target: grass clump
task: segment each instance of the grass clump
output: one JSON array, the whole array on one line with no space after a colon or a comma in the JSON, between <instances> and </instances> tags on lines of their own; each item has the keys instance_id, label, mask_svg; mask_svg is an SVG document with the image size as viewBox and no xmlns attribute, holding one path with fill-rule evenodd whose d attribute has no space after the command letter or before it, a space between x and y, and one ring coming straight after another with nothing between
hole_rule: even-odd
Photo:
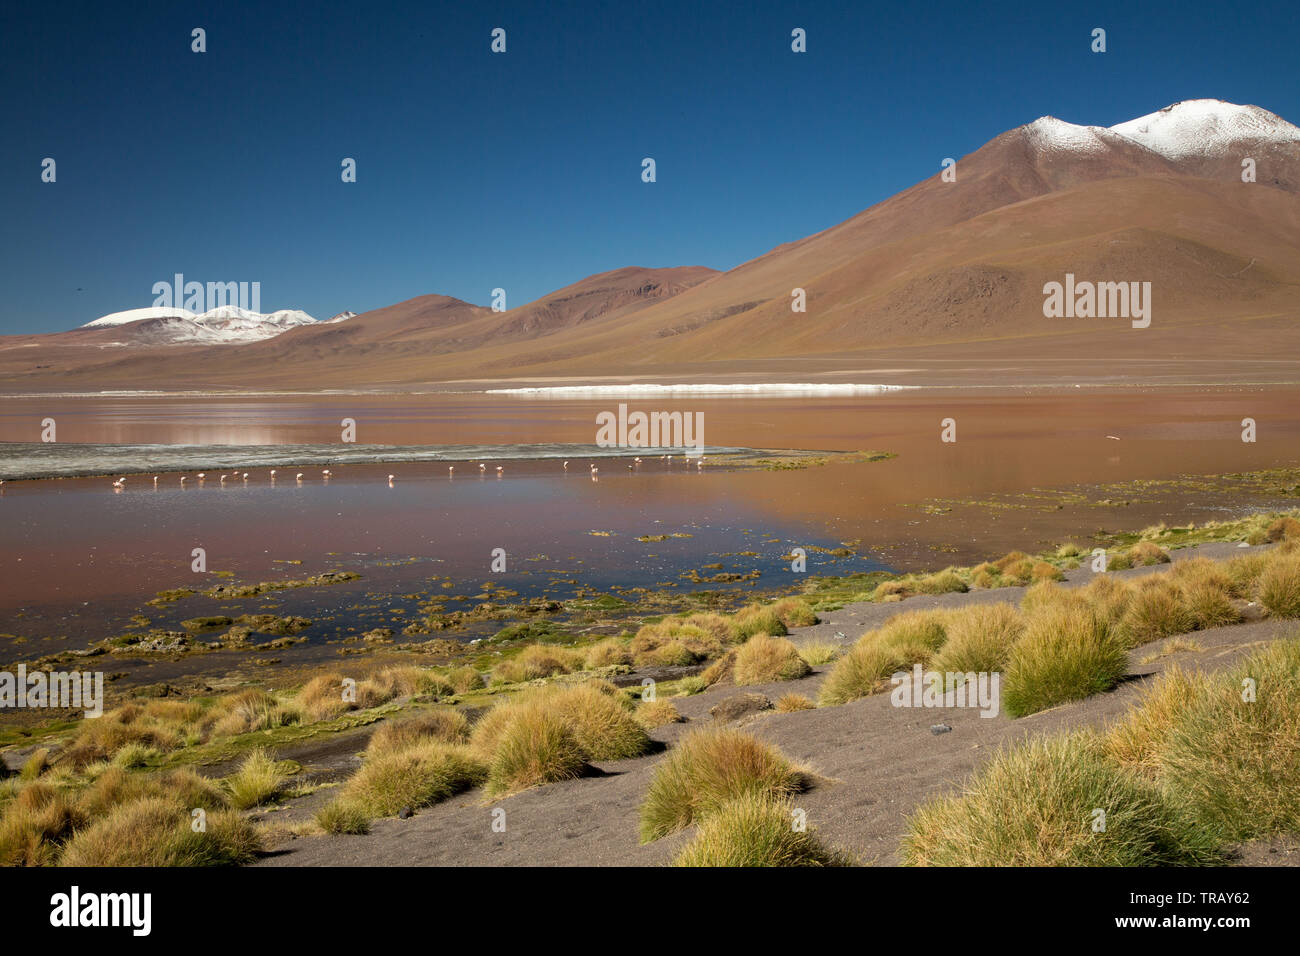
<instances>
[{"instance_id":1,"label":"grass clump","mask_svg":"<svg viewBox=\"0 0 1300 956\"><path fill-rule=\"evenodd\" d=\"M920 806L910 819L902 849L905 864L918 866L1131 866L1209 864L1217 860L1212 840L1161 793L1160 789L1108 761L1098 741L1088 734L1043 738L1000 753L968 783L962 795L938 798ZM1095 829L1096 810L1104 811L1104 830Z\"/></svg>"},{"instance_id":2,"label":"grass clump","mask_svg":"<svg viewBox=\"0 0 1300 956\"><path fill-rule=\"evenodd\" d=\"M824 706L844 704L876 692L891 675L908 667L909 663L895 650L876 642L866 641L864 636L848 652L835 663L822 684L819 693L819 703Z\"/></svg>"},{"instance_id":3,"label":"grass clump","mask_svg":"<svg viewBox=\"0 0 1300 956\"><path fill-rule=\"evenodd\" d=\"M1300 522L1289 516L1283 516L1270 523L1265 532L1265 540L1269 542L1278 542L1283 540L1300 538Z\"/></svg>"},{"instance_id":4,"label":"grass clump","mask_svg":"<svg viewBox=\"0 0 1300 956\"><path fill-rule=\"evenodd\" d=\"M1271 615L1280 618L1300 618L1300 556L1288 554L1270 557L1258 579L1258 599Z\"/></svg>"},{"instance_id":5,"label":"grass clump","mask_svg":"<svg viewBox=\"0 0 1300 956\"><path fill-rule=\"evenodd\" d=\"M48 748L39 748L31 753L20 769L18 776L20 781L30 781L35 780L50 767L50 753Z\"/></svg>"},{"instance_id":6,"label":"grass clump","mask_svg":"<svg viewBox=\"0 0 1300 956\"><path fill-rule=\"evenodd\" d=\"M608 638L592 645L587 651L585 666L589 670L610 666L631 665L633 661L633 656L626 644L618 638Z\"/></svg>"},{"instance_id":7,"label":"grass clump","mask_svg":"<svg viewBox=\"0 0 1300 956\"><path fill-rule=\"evenodd\" d=\"M775 606L754 604L741 609L732 615L730 626L730 638L733 642L742 643L757 634L762 633L774 636L785 636L789 632Z\"/></svg>"},{"instance_id":8,"label":"grass clump","mask_svg":"<svg viewBox=\"0 0 1300 956\"><path fill-rule=\"evenodd\" d=\"M733 728L707 728L687 734L658 766L640 811L640 842L649 842L687 826L717 810L729 800L746 795L784 797L799 791L804 783L804 776L774 747Z\"/></svg>"},{"instance_id":9,"label":"grass clump","mask_svg":"<svg viewBox=\"0 0 1300 956\"><path fill-rule=\"evenodd\" d=\"M390 749L367 754L360 770L345 783L338 798L349 810L363 813L371 819L396 815L405 808L416 809L434 804L483 782L487 773L485 766L469 748L433 740L422 740L400 749Z\"/></svg>"},{"instance_id":10,"label":"grass clump","mask_svg":"<svg viewBox=\"0 0 1300 956\"><path fill-rule=\"evenodd\" d=\"M1129 648L1193 630L1195 621L1185 602L1183 590L1167 575L1152 575L1138 580L1133 586L1127 608L1119 626L1119 633Z\"/></svg>"},{"instance_id":11,"label":"grass clump","mask_svg":"<svg viewBox=\"0 0 1300 956\"><path fill-rule=\"evenodd\" d=\"M702 821L694 838L675 858L674 867L818 867L853 865L847 854L826 848L811 832L794 828L795 811L789 804L766 795L749 792L727 801Z\"/></svg>"},{"instance_id":12,"label":"grass clump","mask_svg":"<svg viewBox=\"0 0 1300 956\"><path fill-rule=\"evenodd\" d=\"M493 683L521 683L572 672L580 668L585 662L580 654L557 646L544 644L533 644L526 647L516 656L499 664L492 670Z\"/></svg>"},{"instance_id":13,"label":"grass clump","mask_svg":"<svg viewBox=\"0 0 1300 956\"><path fill-rule=\"evenodd\" d=\"M61 865L74 867L201 866L236 865L251 862L262 848L261 836L255 826L234 811L217 811L206 815L204 832L193 831L191 810L173 797L148 796L114 806L105 817L76 832L68 842L60 859Z\"/></svg>"},{"instance_id":14,"label":"grass clump","mask_svg":"<svg viewBox=\"0 0 1300 956\"><path fill-rule=\"evenodd\" d=\"M1158 754L1164 751L1173 729L1193 703L1207 692L1208 682L1202 673L1185 671L1178 666L1172 666L1159 675L1139 706L1134 708L1120 721L1110 727L1103 739L1103 745L1110 759L1124 767L1155 772Z\"/></svg>"},{"instance_id":15,"label":"grass clump","mask_svg":"<svg viewBox=\"0 0 1300 956\"><path fill-rule=\"evenodd\" d=\"M36 866L51 865L56 862L60 846L85 819L84 813L68 795L41 781L25 783L5 808L0 818L0 866Z\"/></svg>"},{"instance_id":16,"label":"grass clump","mask_svg":"<svg viewBox=\"0 0 1300 956\"><path fill-rule=\"evenodd\" d=\"M1079 700L1113 687L1127 671L1128 662L1126 650L1106 621L1092 610L1058 605L1039 609L1027 617L1024 636L1011 648L1002 685L1002 704L1012 717L1024 716L1070 700Z\"/></svg>"},{"instance_id":17,"label":"grass clump","mask_svg":"<svg viewBox=\"0 0 1300 956\"><path fill-rule=\"evenodd\" d=\"M672 723L683 722L684 719L673 703L666 699L658 699L651 701L642 701L635 709L633 716L645 729L652 729Z\"/></svg>"},{"instance_id":18,"label":"grass clump","mask_svg":"<svg viewBox=\"0 0 1300 956\"><path fill-rule=\"evenodd\" d=\"M915 663L927 663L944 644L947 638L948 611L915 611L894 615L880 629L864 634L852 648L834 664L821 686L818 699L821 705L838 705L869 695L879 690L894 673L907 670Z\"/></svg>"},{"instance_id":19,"label":"grass clump","mask_svg":"<svg viewBox=\"0 0 1300 956\"><path fill-rule=\"evenodd\" d=\"M916 593L933 595L947 593L963 593L969 590L968 586L959 574L952 568L948 568L941 571L918 578L914 586Z\"/></svg>"},{"instance_id":20,"label":"grass clump","mask_svg":"<svg viewBox=\"0 0 1300 956\"><path fill-rule=\"evenodd\" d=\"M282 790L287 777L281 767L265 749L259 748L250 753L235 773L226 778L225 784L230 796L230 804L237 809L246 809L261 805L278 795Z\"/></svg>"},{"instance_id":21,"label":"grass clump","mask_svg":"<svg viewBox=\"0 0 1300 956\"><path fill-rule=\"evenodd\" d=\"M840 655L841 649L840 645L831 641L816 640L805 642L798 647L799 654L808 664L814 667L830 663Z\"/></svg>"},{"instance_id":22,"label":"grass clump","mask_svg":"<svg viewBox=\"0 0 1300 956\"><path fill-rule=\"evenodd\" d=\"M792 597L780 600L771 605L771 609L778 617L786 628L805 627L817 624L819 620L809 603L801 598Z\"/></svg>"},{"instance_id":23,"label":"grass clump","mask_svg":"<svg viewBox=\"0 0 1300 956\"><path fill-rule=\"evenodd\" d=\"M1129 549L1128 554L1133 566L1148 566L1170 562L1170 556L1166 551L1151 541L1139 541Z\"/></svg>"},{"instance_id":24,"label":"grass clump","mask_svg":"<svg viewBox=\"0 0 1300 956\"><path fill-rule=\"evenodd\" d=\"M817 708L816 704L810 698L801 694L791 692L783 695L775 702L774 709L781 713L789 713Z\"/></svg>"},{"instance_id":25,"label":"grass clump","mask_svg":"<svg viewBox=\"0 0 1300 956\"><path fill-rule=\"evenodd\" d=\"M1024 632L1024 619L1020 612L1010 604L997 603L971 606L950 612L946 628L947 639L930 664L936 671L961 673L1000 672L1005 667L1012 647Z\"/></svg>"},{"instance_id":26,"label":"grass clump","mask_svg":"<svg viewBox=\"0 0 1300 956\"><path fill-rule=\"evenodd\" d=\"M544 784L579 777L586 771L586 757L574 734L559 716L539 709L529 708L514 716L503 729L490 762L486 791L491 795L513 793Z\"/></svg>"},{"instance_id":27,"label":"grass clump","mask_svg":"<svg viewBox=\"0 0 1300 956\"><path fill-rule=\"evenodd\" d=\"M773 637L760 633L752 637L744 644L737 648L732 676L735 684L741 686L799 679L811 672L811 667L799 654L798 650L792 642L785 638Z\"/></svg>"},{"instance_id":28,"label":"grass clump","mask_svg":"<svg viewBox=\"0 0 1300 956\"><path fill-rule=\"evenodd\" d=\"M465 694L482 689L485 685L484 675L473 667L469 666L462 666L447 672L446 679L453 692L457 694Z\"/></svg>"},{"instance_id":29,"label":"grass clump","mask_svg":"<svg viewBox=\"0 0 1300 956\"><path fill-rule=\"evenodd\" d=\"M315 815L315 820L324 832L337 835L344 834L358 835L368 833L370 829L371 819L364 809L358 805L335 800L320 809Z\"/></svg>"},{"instance_id":30,"label":"grass clump","mask_svg":"<svg viewBox=\"0 0 1300 956\"><path fill-rule=\"evenodd\" d=\"M1245 840L1276 833L1300 833L1300 641L1292 639L1273 642L1223 675L1194 681L1180 706L1169 706L1168 728L1164 735L1151 734L1156 776L1171 791L1187 801L1199 826L1227 841Z\"/></svg>"},{"instance_id":31,"label":"grass clump","mask_svg":"<svg viewBox=\"0 0 1300 956\"><path fill-rule=\"evenodd\" d=\"M432 740L447 743L467 743L469 738L469 723L462 714L448 707L438 707L407 719L383 722L372 736L367 748L367 753L372 754L395 751L425 740Z\"/></svg>"},{"instance_id":32,"label":"grass clump","mask_svg":"<svg viewBox=\"0 0 1300 956\"><path fill-rule=\"evenodd\" d=\"M589 761L628 759L647 752L651 744L648 734L629 706L631 702L611 687L594 682L570 687L544 688L497 705L477 723L470 738L473 749L490 764L489 793L504 793L578 776L585 771Z\"/></svg>"}]
</instances>

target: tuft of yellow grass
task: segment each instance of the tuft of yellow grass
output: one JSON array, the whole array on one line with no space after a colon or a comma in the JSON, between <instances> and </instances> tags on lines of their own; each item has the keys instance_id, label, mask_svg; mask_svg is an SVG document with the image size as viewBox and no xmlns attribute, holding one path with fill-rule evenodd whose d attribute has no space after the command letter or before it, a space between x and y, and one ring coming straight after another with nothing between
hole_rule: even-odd
<instances>
[{"instance_id":1,"label":"tuft of yellow grass","mask_svg":"<svg viewBox=\"0 0 1300 956\"><path fill-rule=\"evenodd\" d=\"M0 815L0 866L44 866L56 863L60 843L72 834L74 828L85 823L85 815L68 795L39 780L25 783Z\"/></svg>"},{"instance_id":2,"label":"tuft of yellow grass","mask_svg":"<svg viewBox=\"0 0 1300 956\"><path fill-rule=\"evenodd\" d=\"M525 708L506 723L496 744L490 765L486 790L489 795L513 793L544 784L578 777L586 771L586 756L569 726L556 714L538 708Z\"/></svg>"},{"instance_id":3,"label":"tuft of yellow grass","mask_svg":"<svg viewBox=\"0 0 1300 956\"><path fill-rule=\"evenodd\" d=\"M633 663L633 656L625 643L617 638L608 638L592 645L587 651L585 667L590 670L608 666L629 665Z\"/></svg>"},{"instance_id":4,"label":"tuft of yellow grass","mask_svg":"<svg viewBox=\"0 0 1300 956\"><path fill-rule=\"evenodd\" d=\"M226 778L225 784L230 796L230 802L233 807L241 810L261 805L281 793L287 776L268 751L258 748L249 753L237 771Z\"/></svg>"},{"instance_id":5,"label":"tuft of yellow grass","mask_svg":"<svg viewBox=\"0 0 1300 956\"><path fill-rule=\"evenodd\" d=\"M389 749L367 754L360 769L341 788L338 800L348 808L374 818L396 815L405 808L417 809L437 803L483 782L487 775L487 769L479 758L467 747L429 739L421 739L399 749Z\"/></svg>"},{"instance_id":6,"label":"tuft of yellow grass","mask_svg":"<svg viewBox=\"0 0 1300 956\"><path fill-rule=\"evenodd\" d=\"M1195 701L1206 693L1209 686L1205 676L1198 672L1189 672L1172 665L1159 676L1137 706L1109 728L1102 741L1106 754L1119 765L1153 773L1157 766L1157 755L1164 750L1174 727Z\"/></svg>"},{"instance_id":7,"label":"tuft of yellow grass","mask_svg":"<svg viewBox=\"0 0 1300 956\"><path fill-rule=\"evenodd\" d=\"M447 673L446 678L453 691L458 694L466 694L483 688L485 684L484 675L472 666L462 666L452 669Z\"/></svg>"},{"instance_id":8,"label":"tuft of yellow grass","mask_svg":"<svg viewBox=\"0 0 1300 956\"><path fill-rule=\"evenodd\" d=\"M799 655L798 649L789 639L774 637L759 632L735 650L733 680L736 685L742 686L800 679L811 672L811 667Z\"/></svg>"},{"instance_id":9,"label":"tuft of yellow grass","mask_svg":"<svg viewBox=\"0 0 1300 956\"><path fill-rule=\"evenodd\" d=\"M728 800L748 794L782 797L798 792L804 786L804 776L774 747L738 730L723 727L699 729L686 735L658 765L640 812L641 842L646 843L683 828L715 811Z\"/></svg>"},{"instance_id":10,"label":"tuft of yellow grass","mask_svg":"<svg viewBox=\"0 0 1300 956\"><path fill-rule=\"evenodd\" d=\"M644 701L638 704L634 713L634 717L645 729L652 729L672 723L685 721L683 717L672 702L666 699L658 699L651 701Z\"/></svg>"},{"instance_id":11,"label":"tuft of yellow grass","mask_svg":"<svg viewBox=\"0 0 1300 956\"><path fill-rule=\"evenodd\" d=\"M1195 621L1185 602L1183 592L1169 575L1152 575L1138 580L1133 586L1128 605L1119 626L1119 633L1129 648L1193 630Z\"/></svg>"},{"instance_id":12,"label":"tuft of yellow grass","mask_svg":"<svg viewBox=\"0 0 1300 956\"><path fill-rule=\"evenodd\" d=\"M236 812L219 810L206 815L204 831L193 830L191 810L172 797L147 796L134 801L114 806L105 817L75 832L66 845L60 859L61 865L76 867L201 866L234 865L251 862L262 848L262 840L256 827Z\"/></svg>"},{"instance_id":13,"label":"tuft of yellow grass","mask_svg":"<svg viewBox=\"0 0 1300 956\"><path fill-rule=\"evenodd\" d=\"M1258 594L1260 603L1267 609L1270 615L1281 618L1300 618L1300 555L1272 555L1258 578Z\"/></svg>"},{"instance_id":14,"label":"tuft of yellow grass","mask_svg":"<svg viewBox=\"0 0 1300 956\"><path fill-rule=\"evenodd\" d=\"M567 687L544 687L498 704L478 721L471 735L471 746L491 767L489 790L497 794L575 776L584 771L588 761L627 759L645 753L650 747L649 736L626 705L625 695L604 692L599 685L601 681ZM526 750L531 744L540 748L530 764ZM558 724L565 733L555 733L552 726Z\"/></svg>"},{"instance_id":15,"label":"tuft of yellow grass","mask_svg":"<svg viewBox=\"0 0 1300 956\"><path fill-rule=\"evenodd\" d=\"M798 648L799 654L808 664L814 667L829 663L839 657L841 652L841 646L835 642L822 640L812 640L800 644Z\"/></svg>"},{"instance_id":16,"label":"tuft of yellow grass","mask_svg":"<svg viewBox=\"0 0 1300 956\"><path fill-rule=\"evenodd\" d=\"M770 606L772 610L782 622L786 628L805 627L814 625L818 623L818 618L807 601L801 598L792 597L779 600Z\"/></svg>"},{"instance_id":17,"label":"tuft of yellow grass","mask_svg":"<svg viewBox=\"0 0 1300 956\"><path fill-rule=\"evenodd\" d=\"M795 826L799 816L793 805L764 794L749 792L728 800L701 821L695 836L673 861L675 867L818 867L855 865L847 853L826 848L811 831Z\"/></svg>"},{"instance_id":18,"label":"tuft of yellow grass","mask_svg":"<svg viewBox=\"0 0 1300 956\"><path fill-rule=\"evenodd\" d=\"M1300 832L1300 705L1300 639L1276 640L1226 672L1198 682L1187 706L1174 709L1166 735L1153 747L1157 778L1167 790L1186 802L1198 826L1223 842L1247 840L1280 833Z\"/></svg>"},{"instance_id":19,"label":"tuft of yellow grass","mask_svg":"<svg viewBox=\"0 0 1300 956\"><path fill-rule=\"evenodd\" d=\"M791 692L780 696L775 703L774 707L777 712L788 713L812 709L816 709L816 705L808 696Z\"/></svg>"},{"instance_id":20,"label":"tuft of yellow grass","mask_svg":"<svg viewBox=\"0 0 1300 956\"><path fill-rule=\"evenodd\" d=\"M1270 542L1278 542L1283 540L1300 538L1300 522L1289 516L1283 516L1270 523L1265 532L1265 539Z\"/></svg>"},{"instance_id":21,"label":"tuft of yellow grass","mask_svg":"<svg viewBox=\"0 0 1300 956\"><path fill-rule=\"evenodd\" d=\"M448 707L438 707L411 717L394 721L384 721L371 737L367 750L368 755L402 749L412 744L425 740L433 740L448 743L467 743L469 738L469 723L461 713Z\"/></svg>"},{"instance_id":22,"label":"tuft of yellow grass","mask_svg":"<svg viewBox=\"0 0 1300 956\"><path fill-rule=\"evenodd\" d=\"M1024 617L1014 606L1004 603L972 605L951 611L946 624L946 641L930 664L936 671L962 673L1001 672L1007 663L1011 648L1024 632Z\"/></svg>"},{"instance_id":23,"label":"tuft of yellow grass","mask_svg":"<svg viewBox=\"0 0 1300 956\"><path fill-rule=\"evenodd\" d=\"M492 672L494 681L500 683L520 683L573 672L585 664L582 654L552 645L534 644L525 647L518 655L497 665Z\"/></svg>"},{"instance_id":24,"label":"tuft of yellow grass","mask_svg":"<svg viewBox=\"0 0 1300 956\"><path fill-rule=\"evenodd\" d=\"M912 814L903 846L904 863L914 866L1130 866L1209 864L1218 860L1212 841L1155 786L1112 764L1091 735L1079 734L1032 739L1028 744L1001 751L967 783L960 795L931 799ZM1104 813L1105 829L1093 828L1099 810Z\"/></svg>"},{"instance_id":25,"label":"tuft of yellow grass","mask_svg":"<svg viewBox=\"0 0 1300 956\"><path fill-rule=\"evenodd\" d=\"M839 705L870 695L880 689L893 673L907 669L911 665L898 651L881 643L867 640L868 635L864 635L844 656L837 660L823 682L819 692L820 705Z\"/></svg>"},{"instance_id":26,"label":"tuft of yellow grass","mask_svg":"<svg viewBox=\"0 0 1300 956\"><path fill-rule=\"evenodd\" d=\"M1125 648L1112 632L1107 622L1095 612L1061 604L1040 608L1026 617L1025 633L1011 648L1001 690L1003 708L1013 717L1023 716L1072 700L1079 700L1113 687L1127 671L1128 660Z\"/></svg>"}]
</instances>

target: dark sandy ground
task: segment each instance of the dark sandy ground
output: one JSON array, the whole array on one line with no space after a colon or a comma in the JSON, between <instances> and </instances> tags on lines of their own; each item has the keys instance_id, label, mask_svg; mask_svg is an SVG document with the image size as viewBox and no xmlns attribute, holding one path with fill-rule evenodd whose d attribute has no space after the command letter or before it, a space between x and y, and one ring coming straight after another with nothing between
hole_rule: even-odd
<instances>
[{"instance_id":1,"label":"dark sandy ground","mask_svg":"<svg viewBox=\"0 0 1300 956\"><path fill-rule=\"evenodd\" d=\"M1113 691L1016 720L1003 715L983 719L977 710L893 708L886 693L843 705L785 714L768 712L741 719L747 730L769 741L825 779L794 801L823 839L852 851L865 864L896 865L907 816L923 799L951 791L1000 747L1029 737L1087 726L1099 727L1120 717L1140 696L1152 677L1171 662L1213 670L1228 666L1263 642L1298 633L1296 622L1267 620L1195 633L1200 652L1181 651L1146 664L1139 663L1159 650L1158 642L1135 650L1129 678ZM313 836L288 839L258 865L541 865L663 865L691 838L690 829L644 846L638 845L637 810L663 751L640 758L598 765L602 775L546 786L486 804L482 792L471 792L418 812L407 820L380 819L365 836ZM913 598L899 604L858 604L824 615L823 623L796 632L794 641L834 639L846 644L899 610L1001 601L1018 602L1024 588L1009 589ZM752 692L775 698L790 691L814 698L828 668L821 667L803 680L744 688L716 687L700 695L673 700L687 722L659 728L651 736L669 746L689 729L713 722L707 711L725 697ZM340 779L358 765L370 728L284 755L300 761L314 780ZM1240 848L1239 862L1257 865L1300 864L1300 843L1280 838ZM269 822L300 823L335 795L329 787L261 817ZM1241 552L1235 546L1215 544L1173 553L1174 561L1200 554L1224 558ZM506 832L492 832L493 808L505 809ZM1068 574L1070 585L1083 583L1091 576L1086 566ZM1159 567L1115 572L1126 577L1159 571ZM929 728L941 722L953 730L935 736Z\"/></svg>"}]
</instances>

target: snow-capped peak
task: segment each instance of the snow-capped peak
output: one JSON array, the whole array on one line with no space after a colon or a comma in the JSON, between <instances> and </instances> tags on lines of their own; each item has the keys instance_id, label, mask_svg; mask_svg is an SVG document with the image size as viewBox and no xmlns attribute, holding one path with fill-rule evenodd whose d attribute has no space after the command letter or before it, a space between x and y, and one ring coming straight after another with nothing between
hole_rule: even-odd
<instances>
[{"instance_id":1,"label":"snow-capped peak","mask_svg":"<svg viewBox=\"0 0 1300 956\"><path fill-rule=\"evenodd\" d=\"M167 307L148 307L118 312L106 315L85 324L85 328L121 325L151 319L159 319L180 318L192 321L197 318L196 314L187 310Z\"/></svg>"},{"instance_id":2,"label":"snow-capped peak","mask_svg":"<svg viewBox=\"0 0 1300 956\"><path fill-rule=\"evenodd\" d=\"M1242 141L1300 142L1300 129L1272 113L1259 107L1238 105L1215 99L1198 99L1179 102L1153 113L1110 127L1111 131L1134 141L1169 159L1177 160L1190 157L1223 155L1235 143Z\"/></svg>"},{"instance_id":3,"label":"snow-capped peak","mask_svg":"<svg viewBox=\"0 0 1300 956\"><path fill-rule=\"evenodd\" d=\"M1108 148L1103 138L1108 131L1102 127L1076 125L1051 116L1043 116L1024 127L1037 148L1053 151L1086 152L1101 152Z\"/></svg>"},{"instance_id":4,"label":"snow-capped peak","mask_svg":"<svg viewBox=\"0 0 1300 956\"><path fill-rule=\"evenodd\" d=\"M218 307L198 315L184 309L153 307L125 311L104 316L85 324L84 328L123 327L152 320L147 326L141 325L132 330L133 344L233 344L258 341L274 337L291 328L316 324L316 319L301 310L280 310L266 315L232 305Z\"/></svg>"}]
</instances>

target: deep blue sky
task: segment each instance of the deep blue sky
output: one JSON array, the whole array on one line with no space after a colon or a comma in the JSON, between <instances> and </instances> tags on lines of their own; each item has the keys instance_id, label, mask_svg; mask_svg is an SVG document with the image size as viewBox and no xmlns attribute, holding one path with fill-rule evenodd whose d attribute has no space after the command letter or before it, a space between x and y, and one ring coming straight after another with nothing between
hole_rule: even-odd
<instances>
[{"instance_id":1,"label":"deep blue sky","mask_svg":"<svg viewBox=\"0 0 1300 956\"><path fill-rule=\"evenodd\" d=\"M107 312L150 305L152 284L182 271L188 279L261 281L263 309L301 308L322 319L344 309L362 311L434 291L486 305L493 287L503 286L511 308L591 274L627 265L732 267L779 245L827 227L938 171L941 158L969 153L997 134L1047 113L1078 123L1110 125L1188 98L1214 97L1261 106L1300 121L1299 30L1295 1L1242 5L1098 3L1032 5L658 2L473 4L328 2L308 6L134 1L130 3L11 3L0 16L0 333L48 331L75 326ZM790 52L790 30L797 25L808 32L808 53ZM489 52L491 29L508 30L508 53ZM1090 53L1090 31L1108 29L1108 53ZM358 160L358 183L339 181L344 156ZM207 28L208 52L190 52L190 30ZM640 182L644 156L657 159L658 183ZM40 162L56 158L58 183L40 182Z\"/></svg>"}]
</instances>

